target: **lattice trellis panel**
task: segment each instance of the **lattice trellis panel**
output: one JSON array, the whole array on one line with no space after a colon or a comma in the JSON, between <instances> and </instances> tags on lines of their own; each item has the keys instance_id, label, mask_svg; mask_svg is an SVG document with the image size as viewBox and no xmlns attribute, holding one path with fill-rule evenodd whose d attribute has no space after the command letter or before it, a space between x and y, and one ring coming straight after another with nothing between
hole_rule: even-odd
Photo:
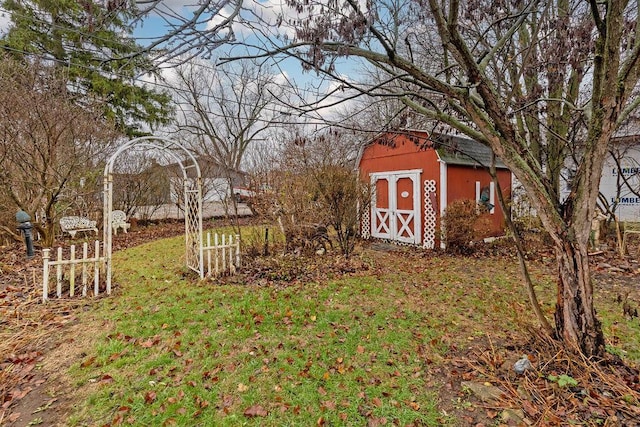
<instances>
[{"instance_id":1,"label":"lattice trellis panel","mask_svg":"<svg viewBox=\"0 0 640 427\"><path fill-rule=\"evenodd\" d=\"M186 249L186 263L187 267L197 272L202 276L203 269L202 262L202 252L201 248L202 236L202 220L201 191L199 187L195 189L185 189L185 227Z\"/></svg>"},{"instance_id":2,"label":"lattice trellis panel","mask_svg":"<svg viewBox=\"0 0 640 427\"><path fill-rule=\"evenodd\" d=\"M366 208L362 209L361 222L361 234L363 239L369 239L371 236L371 220L370 216L371 206L367 206Z\"/></svg>"},{"instance_id":3,"label":"lattice trellis panel","mask_svg":"<svg viewBox=\"0 0 640 427\"><path fill-rule=\"evenodd\" d=\"M429 249L435 249L436 216L435 196L436 194L436 184L435 180L424 180L424 226L423 247Z\"/></svg>"},{"instance_id":4,"label":"lattice trellis panel","mask_svg":"<svg viewBox=\"0 0 640 427\"><path fill-rule=\"evenodd\" d=\"M375 185L372 185L371 198L371 203L369 211L369 219L368 223L370 228L370 236L373 231L372 226L373 226L374 216L375 214L373 210L376 207L377 203L377 190Z\"/></svg>"}]
</instances>

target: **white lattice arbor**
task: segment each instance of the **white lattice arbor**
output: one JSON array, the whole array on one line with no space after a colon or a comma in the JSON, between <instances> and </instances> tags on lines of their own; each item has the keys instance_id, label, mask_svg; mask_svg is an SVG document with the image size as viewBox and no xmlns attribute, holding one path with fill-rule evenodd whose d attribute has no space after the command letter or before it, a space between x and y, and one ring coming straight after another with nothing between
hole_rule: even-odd
<instances>
[{"instance_id":1,"label":"white lattice arbor","mask_svg":"<svg viewBox=\"0 0 640 427\"><path fill-rule=\"evenodd\" d=\"M198 273L200 277L204 277L202 242L202 180L200 168L193 154L177 141L161 137L147 136L133 139L122 145L109 159L104 169L104 222L103 231L107 294L111 289L112 265L112 248L113 174L114 164L119 155L130 149L139 147L159 150L168 155L179 164L183 175L184 187L185 233L186 254L185 261L188 268Z\"/></svg>"}]
</instances>

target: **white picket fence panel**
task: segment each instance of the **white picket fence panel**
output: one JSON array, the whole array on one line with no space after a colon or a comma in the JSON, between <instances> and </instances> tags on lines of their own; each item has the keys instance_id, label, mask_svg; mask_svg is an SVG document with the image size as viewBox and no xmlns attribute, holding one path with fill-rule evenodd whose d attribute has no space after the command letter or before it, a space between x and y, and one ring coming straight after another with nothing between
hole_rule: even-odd
<instances>
[{"instance_id":1,"label":"white picket fence panel","mask_svg":"<svg viewBox=\"0 0 640 427\"><path fill-rule=\"evenodd\" d=\"M203 245L203 257L205 260L205 274L208 276L218 276L228 274L235 274L240 266L240 237L236 233L235 240L233 235L228 235L215 233L213 237L213 245L211 241L211 234L209 231L206 236L206 246Z\"/></svg>"},{"instance_id":2,"label":"white picket fence panel","mask_svg":"<svg viewBox=\"0 0 640 427\"><path fill-rule=\"evenodd\" d=\"M76 258L76 245L71 245L69 259L63 259L63 249L58 246L57 253L57 259L50 259L50 249L43 249L43 302L48 301L49 289L49 277L55 266L56 287L56 294L58 298L62 298L62 286L66 268L68 268L69 296L72 297L76 294L76 267L80 268L81 286L82 296L86 296L88 287L90 274L93 275L94 296L99 295L100 271L104 264L104 256L100 257L100 242L96 240L94 246L94 250L93 257L89 257L88 250L88 242L83 243L81 258ZM111 289L107 289L108 295Z\"/></svg>"}]
</instances>

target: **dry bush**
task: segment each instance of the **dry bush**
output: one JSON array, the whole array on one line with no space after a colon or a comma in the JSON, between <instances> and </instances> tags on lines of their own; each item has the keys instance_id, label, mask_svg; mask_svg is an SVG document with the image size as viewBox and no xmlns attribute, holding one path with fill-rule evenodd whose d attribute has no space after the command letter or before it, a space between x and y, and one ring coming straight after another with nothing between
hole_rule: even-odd
<instances>
[{"instance_id":1,"label":"dry bush","mask_svg":"<svg viewBox=\"0 0 640 427\"><path fill-rule=\"evenodd\" d=\"M20 240L19 235L15 229L17 225L15 218L16 210L11 208L13 204L8 201L4 201L0 193L0 246L6 245Z\"/></svg>"},{"instance_id":2,"label":"dry bush","mask_svg":"<svg viewBox=\"0 0 640 427\"><path fill-rule=\"evenodd\" d=\"M89 197L82 188L86 178L98 174L100 160L104 158L110 145L118 135L112 123L104 119L101 105L77 105L66 87L65 77L58 68L36 63L24 64L0 57L0 136L0 194L0 202L15 215L18 208L22 209L32 217L35 231L42 236L43 244L51 246L55 237L55 228L60 217L69 214L87 213L76 210L88 208L88 203L78 203L80 199L88 201ZM10 223L3 223L5 233L11 233L16 220L0 218ZM36 213L41 220L36 222Z\"/></svg>"},{"instance_id":3,"label":"dry bush","mask_svg":"<svg viewBox=\"0 0 640 427\"><path fill-rule=\"evenodd\" d=\"M286 250L290 252L323 253L335 246L344 256L349 256L354 249L358 226L358 206L368 206L367 189L359 183L350 168L339 165L314 165L298 171L281 173L278 178L275 191L270 194L271 209L260 209L270 212L274 221L278 223L286 241Z\"/></svg>"},{"instance_id":4,"label":"dry bush","mask_svg":"<svg viewBox=\"0 0 640 427\"><path fill-rule=\"evenodd\" d=\"M355 145L352 135L332 130L310 137L291 135L290 141L283 145L277 164L279 171L272 174L271 181L274 218L279 224L286 238L287 250L294 252L310 252L323 253L330 248L336 247L345 256L349 256L354 249L358 226L358 206L368 206L367 191L359 182L354 174Z\"/></svg>"},{"instance_id":5,"label":"dry bush","mask_svg":"<svg viewBox=\"0 0 640 427\"><path fill-rule=\"evenodd\" d=\"M479 206L474 200L456 200L449 204L445 212L443 219L445 226L445 234L443 237L446 243L447 251L459 254L468 254L473 252L473 243L489 235L491 228L491 224L490 219L483 215L487 210L483 207Z\"/></svg>"},{"instance_id":6,"label":"dry bush","mask_svg":"<svg viewBox=\"0 0 640 427\"><path fill-rule=\"evenodd\" d=\"M242 240L242 245L244 256L251 258L256 258L262 256L269 256L273 253L281 250L283 243L283 237L277 228L269 225L250 227L248 230L243 231Z\"/></svg>"},{"instance_id":7,"label":"dry bush","mask_svg":"<svg viewBox=\"0 0 640 427\"><path fill-rule=\"evenodd\" d=\"M354 177L352 169L342 166L324 166L314 174L316 187L320 200L320 204L325 214L325 223L331 226L335 234L335 239L343 255L348 256L353 252L360 219L358 212L359 206L368 206L370 201L370 193L369 188Z\"/></svg>"}]
</instances>

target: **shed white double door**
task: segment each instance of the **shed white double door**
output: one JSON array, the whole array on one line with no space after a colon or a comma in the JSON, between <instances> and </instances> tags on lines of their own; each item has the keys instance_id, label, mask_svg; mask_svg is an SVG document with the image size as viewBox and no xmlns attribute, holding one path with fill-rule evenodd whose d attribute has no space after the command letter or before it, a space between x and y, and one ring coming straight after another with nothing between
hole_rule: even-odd
<instances>
[{"instance_id":1,"label":"shed white double door","mask_svg":"<svg viewBox=\"0 0 640 427\"><path fill-rule=\"evenodd\" d=\"M405 243L416 244L421 243L420 175L422 170L408 170L402 171L371 173L371 184L374 192L371 205L371 237L394 240Z\"/></svg>"}]
</instances>

